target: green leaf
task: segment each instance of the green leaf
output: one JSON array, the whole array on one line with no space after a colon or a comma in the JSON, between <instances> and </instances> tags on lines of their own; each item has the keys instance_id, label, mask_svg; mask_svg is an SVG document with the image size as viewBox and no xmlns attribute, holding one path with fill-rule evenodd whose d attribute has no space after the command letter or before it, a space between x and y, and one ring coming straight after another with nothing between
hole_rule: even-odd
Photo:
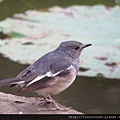
<instances>
[{"instance_id":1,"label":"green leaf","mask_svg":"<svg viewBox=\"0 0 120 120\"><path fill-rule=\"evenodd\" d=\"M118 3L120 6L120 0L117 0L115 1L117 5Z\"/></svg>"},{"instance_id":2,"label":"green leaf","mask_svg":"<svg viewBox=\"0 0 120 120\"><path fill-rule=\"evenodd\" d=\"M0 3L4 1L5 0L0 0Z\"/></svg>"},{"instance_id":3,"label":"green leaf","mask_svg":"<svg viewBox=\"0 0 120 120\"><path fill-rule=\"evenodd\" d=\"M15 38L16 37L21 38L26 36L23 34L17 33L19 32L12 31L10 35L10 37Z\"/></svg>"},{"instance_id":4,"label":"green leaf","mask_svg":"<svg viewBox=\"0 0 120 120\"><path fill-rule=\"evenodd\" d=\"M120 20L120 6L115 6L109 9L102 5L97 5L95 6L71 6L66 8L56 7L49 8L48 11L45 12L33 10L33 11L29 10L22 14L15 14L13 18L9 18L5 20L0 22L0 27L3 33L8 35L13 34L13 39L0 40L0 51L4 56L8 57L14 61L18 61L23 64L27 63L31 63L49 51L53 50L58 46L60 42L67 40L77 40L83 43L92 43L92 46L83 50L80 60L80 66L86 70L84 71L80 71L79 75L88 76L94 76L101 75L108 78L120 78L120 73L119 75L120 67L120 24L118 24Z\"/></svg>"}]
</instances>

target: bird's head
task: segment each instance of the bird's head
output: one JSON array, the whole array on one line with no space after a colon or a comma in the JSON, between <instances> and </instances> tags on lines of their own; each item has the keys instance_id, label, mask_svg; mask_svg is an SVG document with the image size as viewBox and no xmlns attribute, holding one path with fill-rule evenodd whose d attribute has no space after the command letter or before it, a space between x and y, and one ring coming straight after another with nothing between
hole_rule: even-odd
<instances>
[{"instance_id":1,"label":"bird's head","mask_svg":"<svg viewBox=\"0 0 120 120\"><path fill-rule=\"evenodd\" d=\"M80 55L82 50L87 47L93 45L91 44L84 44L78 41L64 41L66 42L62 42L59 46L58 49L62 49L66 54L75 59L79 58Z\"/></svg>"}]
</instances>

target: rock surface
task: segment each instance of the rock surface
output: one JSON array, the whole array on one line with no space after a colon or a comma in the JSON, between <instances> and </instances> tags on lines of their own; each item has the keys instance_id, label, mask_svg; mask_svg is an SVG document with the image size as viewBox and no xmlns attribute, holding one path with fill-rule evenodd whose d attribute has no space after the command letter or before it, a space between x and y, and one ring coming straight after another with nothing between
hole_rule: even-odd
<instances>
[{"instance_id":1,"label":"rock surface","mask_svg":"<svg viewBox=\"0 0 120 120\"><path fill-rule=\"evenodd\" d=\"M46 104L46 105L42 103L43 104L39 104L44 100L41 98L35 97L31 97L27 98L29 97L18 96L10 94L8 94L0 92L0 114L84 114L82 113L72 109L70 109L66 111L60 111L58 110L54 111L46 110L44 109L51 108L54 106L51 104ZM60 106L62 106L61 104ZM64 105L63 107L65 107Z\"/></svg>"}]
</instances>

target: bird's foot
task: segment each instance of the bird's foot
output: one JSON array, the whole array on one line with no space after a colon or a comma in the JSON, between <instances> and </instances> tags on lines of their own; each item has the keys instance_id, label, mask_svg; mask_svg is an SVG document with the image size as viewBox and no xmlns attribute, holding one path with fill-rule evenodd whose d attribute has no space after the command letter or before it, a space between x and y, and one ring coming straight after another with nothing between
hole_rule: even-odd
<instances>
[{"instance_id":1,"label":"bird's foot","mask_svg":"<svg viewBox=\"0 0 120 120\"><path fill-rule=\"evenodd\" d=\"M70 107L68 107L68 108L59 104L54 100L53 99L50 95L48 95L49 99L45 97L44 96L44 101L43 101L39 104L44 103L44 106L46 106L46 108L42 108L42 111L44 109L45 110L49 110L54 111L58 110L62 111L66 111L72 108ZM50 104L51 103L52 103L53 104L53 108L51 105L51 107L46 105Z\"/></svg>"},{"instance_id":2,"label":"bird's foot","mask_svg":"<svg viewBox=\"0 0 120 120\"><path fill-rule=\"evenodd\" d=\"M62 111L66 111L72 108L70 107L62 107L62 106L58 108L49 108L48 110L56 111L57 110Z\"/></svg>"},{"instance_id":3,"label":"bird's foot","mask_svg":"<svg viewBox=\"0 0 120 120\"><path fill-rule=\"evenodd\" d=\"M44 99L40 101L39 105L43 104L47 104L52 103L51 99L45 98L44 96Z\"/></svg>"}]
</instances>

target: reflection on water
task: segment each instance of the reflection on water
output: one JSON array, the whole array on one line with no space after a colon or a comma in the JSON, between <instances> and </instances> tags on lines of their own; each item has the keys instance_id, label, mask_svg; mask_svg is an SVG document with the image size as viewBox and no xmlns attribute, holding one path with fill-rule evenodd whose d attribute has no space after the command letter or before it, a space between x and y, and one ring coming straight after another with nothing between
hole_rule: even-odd
<instances>
[{"instance_id":1,"label":"reflection on water","mask_svg":"<svg viewBox=\"0 0 120 120\"><path fill-rule=\"evenodd\" d=\"M77 77L76 81L72 84L73 85L63 92L55 96L53 96L58 102L69 107L70 106L74 108L72 109L75 109L84 113L120 113L120 80L100 78L79 77ZM12 77L14 77L21 71L25 68L28 66L26 65L21 65L17 63L15 63L7 59L0 56L0 79ZM3 91L8 93L17 94L18 87L14 87L10 88L9 86L5 86L0 88L0 91ZM30 96L37 96L37 94L33 93L28 93L30 94L25 94L23 95Z\"/></svg>"},{"instance_id":2,"label":"reflection on water","mask_svg":"<svg viewBox=\"0 0 120 120\"><path fill-rule=\"evenodd\" d=\"M70 105L71 106L75 109L85 113L120 113L120 80L100 79L92 78L82 77L78 77L74 84L67 90L58 97L59 99L61 96L61 100L60 103L62 100L63 104L64 104L68 106ZM66 100L66 102L64 101L63 103L62 99Z\"/></svg>"}]
</instances>

